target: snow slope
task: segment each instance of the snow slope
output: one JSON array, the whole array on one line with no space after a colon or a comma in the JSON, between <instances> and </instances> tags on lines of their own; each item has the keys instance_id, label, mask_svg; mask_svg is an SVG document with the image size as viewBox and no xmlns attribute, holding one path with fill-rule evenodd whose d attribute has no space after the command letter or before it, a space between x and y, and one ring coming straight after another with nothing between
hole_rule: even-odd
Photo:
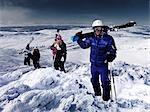
<instances>
[{"instance_id":1,"label":"snow slope","mask_svg":"<svg viewBox=\"0 0 150 112\"><path fill-rule=\"evenodd\" d=\"M79 48L77 44L71 42L70 37L78 31L88 32L92 30L89 28L74 28L67 30L63 30L61 33L67 45L68 52L67 59L65 66L68 72L66 73L54 70L52 66L52 55L49 46L53 43L53 39L56 31L54 30L43 29L43 30L32 32L26 32L26 35L17 34L14 32L1 31L0 34L4 34L0 38L0 111L5 112L65 112L69 111L74 112L107 112L111 111L124 112L150 112L150 70L149 66L150 60L148 57L150 57L150 44L149 27L137 26L138 27L124 29L117 32L109 32L114 37L118 49L117 56L116 60L110 65L112 72L115 77L115 83L117 91L117 105L118 105L117 109L111 108L111 102L107 108L106 103L102 101L101 97L95 97L90 80L91 77L90 72L89 49L84 50ZM32 36L36 39L31 44L32 47L38 46L40 50L41 54L41 66L44 68L34 70L33 66L28 67L23 65L23 54L19 54L30 40Z\"/></svg>"},{"instance_id":2,"label":"snow slope","mask_svg":"<svg viewBox=\"0 0 150 112\"><path fill-rule=\"evenodd\" d=\"M104 103L101 99L95 98L90 81L90 69L89 64L84 64L78 65L72 64L69 67L70 71L68 73L64 73L59 71L55 71L52 67L43 69L33 70L27 72L27 70L17 71L12 72L12 74L6 74L1 77L1 81L6 79L6 82L3 81L3 85L0 89L0 104L1 108L4 108L3 112L23 111L36 111L34 112L41 111L39 112L48 111L56 112L71 111L88 111L86 112L102 111L106 112L110 110L111 112L111 108L104 108ZM118 62L112 66L116 81L117 88L118 108L119 112L135 111L137 112L137 108L141 112L141 111L146 112L150 111L150 102L149 98L150 94L150 87L149 89L150 81L150 70L149 68L132 65L127 64L122 62ZM9 79L14 79L12 80Z\"/></svg>"}]
</instances>

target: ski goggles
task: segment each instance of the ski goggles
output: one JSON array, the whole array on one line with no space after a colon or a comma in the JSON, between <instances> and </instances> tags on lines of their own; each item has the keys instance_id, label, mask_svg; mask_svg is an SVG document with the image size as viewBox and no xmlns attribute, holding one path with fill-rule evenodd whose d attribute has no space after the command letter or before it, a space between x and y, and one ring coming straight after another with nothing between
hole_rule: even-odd
<instances>
[{"instance_id":1,"label":"ski goggles","mask_svg":"<svg viewBox=\"0 0 150 112\"><path fill-rule=\"evenodd\" d=\"M102 27L97 27L93 28L94 30L95 31L99 31L100 32L104 31Z\"/></svg>"}]
</instances>

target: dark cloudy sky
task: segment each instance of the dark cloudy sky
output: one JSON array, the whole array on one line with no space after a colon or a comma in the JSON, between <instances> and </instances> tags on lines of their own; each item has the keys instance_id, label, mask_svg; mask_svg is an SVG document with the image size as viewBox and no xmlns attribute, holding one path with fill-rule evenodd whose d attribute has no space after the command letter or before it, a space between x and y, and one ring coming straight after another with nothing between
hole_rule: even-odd
<instances>
[{"instance_id":1,"label":"dark cloudy sky","mask_svg":"<svg viewBox=\"0 0 150 112\"><path fill-rule=\"evenodd\" d=\"M28 25L49 24L83 24L90 25L93 20L95 19L99 19L103 20L106 24L119 24L124 23L128 21L133 20L137 21L138 24L146 24L146 25L150 23L150 17L149 12L150 8L150 0L0 0L0 25Z\"/></svg>"}]
</instances>

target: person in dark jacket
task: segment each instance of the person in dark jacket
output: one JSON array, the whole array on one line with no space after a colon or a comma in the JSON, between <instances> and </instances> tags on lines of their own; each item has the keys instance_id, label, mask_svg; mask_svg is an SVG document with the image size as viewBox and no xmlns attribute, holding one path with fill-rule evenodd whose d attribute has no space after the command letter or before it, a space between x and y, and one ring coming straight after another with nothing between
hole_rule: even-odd
<instances>
[{"instance_id":1,"label":"person in dark jacket","mask_svg":"<svg viewBox=\"0 0 150 112\"><path fill-rule=\"evenodd\" d=\"M35 69L40 68L40 63L39 65L40 57L40 53L38 48L35 48L32 55L33 64L35 68Z\"/></svg>"},{"instance_id":2,"label":"person in dark jacket","mask_svg":"<svg viewBox=\"0 0 150 112\"><path fill-rule=\"evenodd\" d=\"M79 37L79 38L77 41L81 48L85 49L90 47L91 49L90 56L91 68L91 72L92 76L91 80L96 97L97 96L101 96L101 92L99 80L99 74L101 78L102 87L103 89L103 95L102 97L104 101L108 101L110 98L110 88L111 90L110 81L108 75L108 62L112 62L115 59L116 55L116 48L115 43L113 37L107 34L108 33L104 31L102 21L100 20L95 20L92 25L94 32L93 31L90 35L88 34L87 36L85 35L84 34L85 40L83 40L83 34L79 32L75 35Z\"/></svg>"},{"instance_id":3,"label":"person in dark jacket","mask_svg":"<svg viewBox=\"0 0 150 112\"><path fill-rule=\"evenodd\" d=\"M54 67L57 71L58 70L66 72L64 66L66 59L67 50L66 49L66 45L64 41L63 42L62 38L55 38L55 41L51 47L52 52L54 49L55 51L55 56L53 56L54 62Z\"/></svg>"}]
</instances>

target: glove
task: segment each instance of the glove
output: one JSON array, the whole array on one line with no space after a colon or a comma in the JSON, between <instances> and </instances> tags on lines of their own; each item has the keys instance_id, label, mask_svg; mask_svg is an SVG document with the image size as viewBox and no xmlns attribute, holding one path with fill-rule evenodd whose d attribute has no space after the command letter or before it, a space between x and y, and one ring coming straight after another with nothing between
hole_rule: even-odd
<instances>
[{"instance_id":1,"label":"glove","mask_svg":"<svg viewBox=\"0 0 150 112\"><path fill-rule=\"evenodd\" d=\"M112 62L116 57L116 55L112 54L108 54L107 56L107 60L108 62Z\"/></svg>"},{"instance_id":2,"label":"glove","mask_svg":"<svg viewBox=\"0 0 150 112\"><path fill-rule=\"evenodd\" d=\"M62 56L61 61L64 62L66 61L66 53L63 53Z\"/></svg>"},{"instance_id":3,"label":"glove","mask_svg":"<svg viewBox=\"0 0 150 112\"><path fill-rule=\"evenodd\" d=\"M62 63L63 62L65 61L63 56L61 59Z\"/></svg>"},{"instance_id":4,"label":"glove","mask_svg":"<svg viewBox=\"0 0 150 112\"><path fill-rule=\"evenodd\" d=\"M75 36L77 36L81 39L83 39L83 37L82 30L81 32L77 32Z\"/></svg>"}]
</instances>

